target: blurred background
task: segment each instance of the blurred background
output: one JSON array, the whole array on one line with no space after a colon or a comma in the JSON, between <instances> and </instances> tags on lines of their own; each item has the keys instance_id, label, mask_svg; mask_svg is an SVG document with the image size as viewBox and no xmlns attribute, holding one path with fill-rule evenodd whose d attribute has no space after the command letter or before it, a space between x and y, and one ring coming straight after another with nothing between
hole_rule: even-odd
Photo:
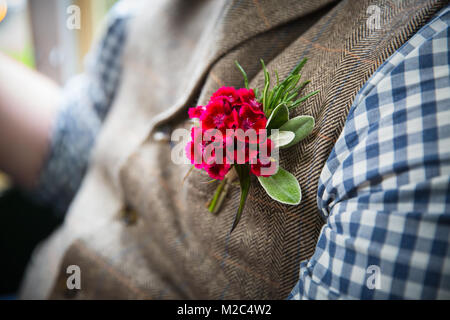
<instances>
[{"instance_id":1,"label":"blurred background","mask_svg":"<svg viewBox=\"0 0 450 320\"><path fill-rule=\"evenodd\" d=\"M95 40L101 33L104 26L104 18L111 6L118 0L0 0L0 51L10 56L31 68L35 69L51 78L63 86L69 78L83 70L84 59ZM46 237L60 222L50 213L51 209L37 206L31 203L19 190L15 189L6 175L0 171L0 299L14 298L27 263L36 244ZM79 14L80 22L83 28L67 28L69 17Z\"/></svg>"}]
</instances>

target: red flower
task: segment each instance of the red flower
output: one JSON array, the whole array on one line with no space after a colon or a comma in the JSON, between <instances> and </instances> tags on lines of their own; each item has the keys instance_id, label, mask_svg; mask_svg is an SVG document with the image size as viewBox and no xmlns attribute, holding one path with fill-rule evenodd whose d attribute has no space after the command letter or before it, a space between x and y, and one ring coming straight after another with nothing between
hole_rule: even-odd
<instances>
[{"instance_id":1,"label":"red flower","mask_svg":"<svg viewBox=\"0 0 450 320\"><path fill-rule=\"evenodd\" d=\"M251 167L251 171L254 175L259 176L268 177L274 175L277 171L277 164L271 160L268 161L264 163L259 160L261 159L258 159L256 164L252 164Z\"/></svg>"},{"instance_id":2,"label":"red flower","mask_svg":"<svg viewBox=\"0 0 450 320\"><path fill-rule=\"evenodd\" d=\"M221 87L211 96L210 101L210 102L217 101L222 101L226 102L230 105L231 105L235 104L238 100L239 97L237 91L234 87Z\"/></svg>"},{"instance_id":3,"label":"red flower","mask_svg":"<svg viewBox=\"0 0 450 320\"><path fill-rule=\"evenodd\" d=\"M216 129L212 130L204 131L203 134L204 141L206 141L206 144L203 150L203 155L204 163L208 165L217 164L223 164L228 163L225 158L226 158L226 152L224 146L224 140L222 135L220 131Z\"/></svg>"},{"instance_id":4,"label":"red flower","mask_svg":"<svg viewBox=\"0 0 450 320\"><path fill-rule=\"evenodd\" d=\"M277 164L273 161L272 157L272 153L274 146L272 139L265 139L265 141L261 141L258 145L258 151L257 156L251 159L251 172L258 176L262 176L267 177L272 175L277 172Z\"/></svg>"},{"instance_id":5,"label":"red flower","mask_svg":"<svg viewBox=\"0 0 450 320\"><path fill-rule=\"evenodd\" d=\"M218 100L210 102L206 107L206 109L201 115L200 119L202 123L202 130L214 129L218 129L224 132L228 128L232 128L237 121L237 116L236 112L227 106L224 102Z\"/></svg>"},{"instance_id":6,"label":"red flower","mask_svg":"<svg viewBox=\"0 0 450 320\"><path fill-rule=\"evenodd\" d=\"M239 98L242 103L246 103L247 102L255 99L255 97L253 89L251 89L241 88L237 90L237 94Z\"/></svg>"},{"instance_id":7,"label":"red flower","mask_svg":"<svg viewBox=\"0 0 450 320\"><path fill-rule=\"evenodd\" d=\"M239 138L235 135L230 135L226 137L225 141L226 159L228 163L239 164L249 163L250 159L256 157L258 152L255 148L251 148L252 143L249 143L249 141L245 141L241 138ZM255 142L256 145L256 139Z\"/></svg>"},{"instance_id":8,"label":"red flower","mask_svg":"<svg viewBox=\"0 0 450 320\"><path fill-rule=\"evenodd\" d=\"M276 165L272 163L271 157L273 146L272 140L268 139L265 131L259 131L265 129L267 121L261 105L255 98L254 90L242 88L237 90L232 87L222 87L211 96L209 103L205 106L199 106L189 109L189 118L200 118L201 128L193 128L191 132L191 140L186 147L186 154L195 167L206 171L212 178L221 180L231 168L231 164L241 164L246 163L251 164L251 172L256 175L270 176L276 172ZM232 129L232 134L226 129ZM268 152L260 152L266 150Z\"/></svg>"},{"instance_id":9,"label":"red flower","mask_svg":"<svg viewBox=\"0 0 450 320\"><path fill-rule=\"evenodd\" d=\"M205 111L205 107L203 106L196 106L198 107L191 108L188 110L189 118L200 118L204 111Z\"/></svg>"},{"instance_id":10,"label":"red flower","mask_svg":"<svg viewBox=\"0 0 450 320\"><path fill-rule=\"evenodd\" d=\"M257 131L260 129L265 129L267 123L267 119L262 111L256 111L247 103L242 105L239 112L239 127L246 131L250 129Z\"/></svg>"},{"instance_id":11,"label":"red flower","mask_svg":"<svg viewBox=\"0 0 450 320\"><path fill-rule=\"evenodd\" d=\"M191 141L187 144L185 149L187 157L196 168L202 169L204 165L203 160L203 152L205 145L202 138L202 133L201 129L197 127L193 127L191 130Z\"/></svg>"},{"instance_id":12,"label":"red flower","mask_svg":"<svg viewBox=\"0 0 450 320\"><path fill-rule=\"evenodd\" d=\"M262 104L258 102L255 98L254 92L253 89L248 89L242 88L237 91L237 92L239 99L242 104L247 104L252 108L254 112L259 113L263 113L262 106Z\"/></svg>"},{"instance_id":13,"label":"red flower","mask_svg":"<svg viewBox=\"0 0 450 320\"><path fill-rule=\"evenodd\" d=\"M205 165L205 169L211 178L219 180L223 180L226 174L227 174L231 167L229 164L213 164L209 165Z\"/></svg>"}]
</instances>

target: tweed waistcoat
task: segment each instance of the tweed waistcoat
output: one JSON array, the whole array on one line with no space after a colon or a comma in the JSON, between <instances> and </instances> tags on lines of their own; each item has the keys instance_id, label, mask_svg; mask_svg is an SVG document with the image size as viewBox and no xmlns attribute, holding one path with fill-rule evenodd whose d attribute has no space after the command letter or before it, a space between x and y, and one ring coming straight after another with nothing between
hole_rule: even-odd
<instances>
[{"instance_id":1,"label":"tweed waistcoat","mask_svg":"<svg viewBox=\"0 0 450 320\"><path fill-rule=\"evenodd\" d=\"M299 263L312 255L323 221L317 210L317 186L320 173L344 125L348 111L358 91L379 66L435 14L447 2L436 0L375 1L287 0L195 0L158 0L149 2L132 23L124 56L124 68L120 89L97 142L89 171L63 225L35 253L22 288L23 298L140 298L147 299L170 298L205 299L284 299L298 280ZM281 79L304 57L310 58L303 71L303 78L312 80L307 91L320 90L318 94L299 107L292 116L306 114L315 117L316 125L311 135L297 146L281 151L281 165L296 176L302 188L303 199L299 206L284 205L271 200L254 179L240 224L233 233L229 233L239 201L239 188L232 185L221 211L214 216L204 207L216 187L204 172L195 170L184 180L191 165L174 164L171 159L172 144L165 139L176 128L188 128L187 107L206 103L210 95L221 86L243 87L242 76L233 64L237 59L247 71L252 87L261 88L264 79L259 62L260 57L265 60L270 71L278 70ZM68 291L66 269L70 264L81 267L82 290ZM383 10L379 27L368 28L370 5L376 5Z\"/></svg>"}]
</instances>

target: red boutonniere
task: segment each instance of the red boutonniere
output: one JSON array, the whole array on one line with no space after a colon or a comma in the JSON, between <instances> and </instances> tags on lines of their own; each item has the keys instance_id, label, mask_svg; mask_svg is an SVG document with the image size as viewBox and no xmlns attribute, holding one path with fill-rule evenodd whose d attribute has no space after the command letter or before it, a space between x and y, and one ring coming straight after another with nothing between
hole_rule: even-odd
<instances>
[{"instance_id":1,"label":"red boutonniere","mask_svg":"<svg viewBox=\"0 0 450 320\"><path fill-rule=\"evenodd\" d=\"M199 106L189 109L189 117L197 123L191 128L191 139L186 146L186 155L195 168L206 171L212 179L221 181L208 206L209 211L217 213L224 199L229 183L238 177L241 189L240 204L230 233L234 230L240 220L251 184L251 175L256 176L259 182L271 198L284 204L297 205L301 200L301 191L299 183L295 177L278 165L278 151L296 144L309 135L314 126L314 118L310 116L300 116L290 119L289 112L310 97L315 95L318 90L299 98L299 94L310 81L300 82L300 72L307 60L303 59L294 69L284 81L280 82L276 72L276 81L272 88L269 74L263 61L261 61L265 76L265 84L263 90L249 89L247 74L237 61L237 66L243 75L245 88L222 87L213 94L206 106Z\"/></svg>"}]
</instances>

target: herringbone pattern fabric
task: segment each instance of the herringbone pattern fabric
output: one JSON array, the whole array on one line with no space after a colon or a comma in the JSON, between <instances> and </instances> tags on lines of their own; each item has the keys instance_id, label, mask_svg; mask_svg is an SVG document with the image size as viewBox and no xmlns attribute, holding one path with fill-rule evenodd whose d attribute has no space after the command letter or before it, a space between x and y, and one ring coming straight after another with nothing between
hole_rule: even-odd
<instances>
[{"instance_id":1,"label":"herringbone pattern fabric","mask_svg":"<svg viewBox=\"0 0 450 320\"><path fill-rule=\"evenodd\" d=\"M45 292L53 282L44 276L44 268L61 272L50 297L65 298L65 268L71 264L78 264L83 271L83 287L78 298L136 298L279 299L286 298L298 279L299 262L312 255L323 222L319 216L316 201L319 175L342 128L351 104L358 91L373 72L447 2L434 0L393 2L381 1L261 1L192 1L186 2L174 0L152 2L151 8L135 21L125 55L124 78L116 101L108 117L97 145L93 164L71 209L65 227L46 244L36 258L35 269L30 271L25 292L32 296L39 288ZM320 89L320 93L299 108L296 112L314 116L317 124L313 134L296 147L281 153L281 165L296 175L302 185L303 199L299 206L286 206L271 200L257 183L253 183L241 223L232 235L228 234L238 203L239 188L232 186L222 211L217 215L209 214L204 207L215 187L202 172L194 171L183 184L183 179L190 166L173 164L170 159L171 147L169 143L155 139L154 132L170 132L175 128L188 126L186 119L187 107L204 103L212 92L222 85L242 86L242 77L232 64L238 59L250 75L253 87L261 87L263 79L259 64L259 57L269 63L269 70L277 70L283 78L304 56L310 59L304 70L304 78L313 80L308 90ZM373 3L388 8L381 30L368 30L366 9ZM118 214L124 206L132 208L138 215L136 224L128 226L118 219Z\"/></svg>"}]
</instances>

